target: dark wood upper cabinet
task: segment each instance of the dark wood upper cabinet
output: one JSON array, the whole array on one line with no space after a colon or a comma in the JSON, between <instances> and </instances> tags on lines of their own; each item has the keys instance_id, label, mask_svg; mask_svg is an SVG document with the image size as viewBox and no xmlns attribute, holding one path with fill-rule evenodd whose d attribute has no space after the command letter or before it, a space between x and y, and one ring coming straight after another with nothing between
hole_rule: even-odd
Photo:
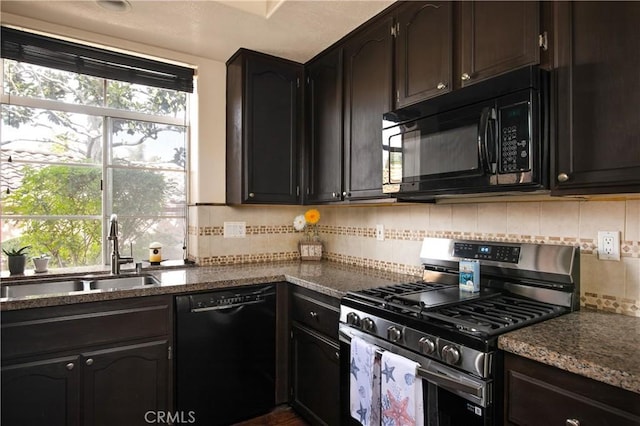
<instances>
[{"instance_id":1,"label":"dark wood upper cabinet","mask_svg":"<svg viewBox=\"0 0 640 426\"><path fill-rule=\"evenodd\" d=\"M227 63L227 147L226 164L227 204L257 203L286 204L297 204L299 200L298 157L300 134L302 65L297 63L244 49L240 49Z\"/></svg>"},{"instance_id":2,"label":"dark wood upper cabinet","mask_svg":"<svg viewBox=\"0 0 640 426\"><path fill-rule=\"evenodd\" d=\"M440 2L409 2L400 6L396 13L397 20L395 29L396 33L396 108L402 107L435 96L451 91L453 65L452 61L453 53L453 18L451 2Z\"/></svg>"},{"instance_id":3,"label":"dark wood upper cabinet","mask_svg":"<svg viewBox=\"0 0 640 426\"><path fill-rule=\"evenodd\" d=\"M343 152L342 111L342 49L338 48L331 51L307 65L306 102L307 114L306 118L307 132L306 136L307 158L307 181L305 201L309 203L316 203L338 201L342 200Z\"/></svg>"},{"instance_id":4,"label":"dark wood upper cabinet","mask_svg":"<svg viewBox=\"0 0 640 426\"><path fill-rule=\"evenodd\" d=\"M640 192L640 125L638 109L640 102L640 39L638 35L638 24L640 20L640 2L555 2L557 52L558 64L557 152L556 169L552 176L552 194L562 195L568 194Z\"/></svg>"},{"instance_id":5,"label":"dark wood upper cabinet","mask_svg":"<svg viewBox=\"0 0 640 426\"><path fill-rule=\"evenodd\" d=\"M475 1L460 3L459 33L460 37L460 62L456 72L457 87L463 87L499 74L528 65L540 63L539 35L540 31L540 3L536 1Z\"/></svg>"},{"instance_id":6,"label":"dark wood upper cabinet","mask_svg":"<svg viewBox=\"0 0 640 426\"><path fill-rule=\"evenodd\" d=\"M382 127L382 114L393 109L393 58L394 44L391 32L394 22L392 16L377 21L349 39L346 43L344 50L345 71L344 104L345 199L372 198L382 198L382 155L381 143Z\"/></svg>"}]
</instances>

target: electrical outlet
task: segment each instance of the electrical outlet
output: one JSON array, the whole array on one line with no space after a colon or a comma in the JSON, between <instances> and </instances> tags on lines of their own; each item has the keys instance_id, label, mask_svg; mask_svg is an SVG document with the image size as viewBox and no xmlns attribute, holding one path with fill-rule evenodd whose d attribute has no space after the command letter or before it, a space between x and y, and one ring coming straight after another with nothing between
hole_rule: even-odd
<instances>
[{"instance_id":1,"label":"electrical outlet","mask_svg":"<svg viewBox=\"0 0 640 426\"><path fill-rule=\"evenodd\" d=\"M598 258L601 260L620 260L620 235L619 231L598 231Z\"/></svg>"},{"instance_id":2,"label":"electrical outlet","mask_svg":"<svg viewBox=\"0 0 640 426\"><path fill-rule=\"evenodd\" d=\"M246 222L224 222L224 229L223 238L245 238L246 234Z\"/></svg>"},{"instance_id":3,"label":"electrical outlet","mask_svg":"<svg viewBox=\"0 0 640 426\"><path fill-rule=\"evenodd\" d=\"M379 241L383 241L385 240L384 229L384 225L382 224L377 224L376 227L376 239Z\"/></svg>"}]
</instances>

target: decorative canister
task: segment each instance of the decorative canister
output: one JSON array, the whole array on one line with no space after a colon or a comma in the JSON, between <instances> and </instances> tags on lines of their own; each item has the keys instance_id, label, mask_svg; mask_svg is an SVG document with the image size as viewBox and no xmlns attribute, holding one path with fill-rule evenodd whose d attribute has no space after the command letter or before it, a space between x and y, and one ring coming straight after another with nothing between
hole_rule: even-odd
<instances>
[{"instance_id":1,"label":"decorative canister","mask_svg":"<svg viewBox=\"0 0 640 426\"><path fill-rule=\"evenodd\" d=\"M158 242L152 242L149 246L149 262L152 264L159 264L162 260L162 244Z\"/></svg>"}]
</instances>

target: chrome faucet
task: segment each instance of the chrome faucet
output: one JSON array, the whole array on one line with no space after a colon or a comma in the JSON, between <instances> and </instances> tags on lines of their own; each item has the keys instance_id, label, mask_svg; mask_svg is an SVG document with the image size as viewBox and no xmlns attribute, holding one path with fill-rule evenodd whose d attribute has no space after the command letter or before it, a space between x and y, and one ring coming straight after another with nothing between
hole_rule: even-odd
<instances>
[{"instance_id":1,"label":"chrome faucet","mask_svg":"<svg viewBox=\"0 0 640 426\"><path fill-rule=\"evenodd\" d=\"M112 214L110 218L110 230L108 240L112 241L111 268L111 274L116 275L120 274L120 265L127 263L133 263L133 256L129 257L121 257L119 252L118 233L118 223L116 214Z\"/></svg>"}]
</instances>

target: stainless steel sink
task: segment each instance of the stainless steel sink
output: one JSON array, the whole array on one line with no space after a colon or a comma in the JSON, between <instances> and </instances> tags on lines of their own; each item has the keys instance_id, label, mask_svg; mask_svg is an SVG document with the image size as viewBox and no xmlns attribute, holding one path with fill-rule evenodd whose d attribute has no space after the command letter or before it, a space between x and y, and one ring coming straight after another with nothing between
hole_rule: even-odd
<instances>
[{"instance_id":1,"label":"stainless steel sink","mask_svg":"<svg viewBox=\"0 0 640 426\"><path fill-rule=\"evenodd\" d=\"M0 297L5 298L23 298L31 296L56 295L57 294L63 295L72 292L85 290L84 284L81 280L71 279L73 280L49 281L24 284L13 284L1 287Z\"/></svg>"},{"instance_id":2,"label":"stainless steel sink","mask_svg":"<svg viewBox=\"0 0 640 426\"><path fill-rule=\"evenodd\" d=\"M137 288L142 288L148 286L158 286L160 283L153 275L145 274L140 275L122 276L108 276L97 278L87 278L89 281L89 290L119 290Z\"/></svg>"},{"instance_id":3,"label":"stainless steel sink","mask_svg":"<svg viewBox=\"0 0 640 426\"><path fill-rule=\"evenodd\" d=\"M87 292L96 291L107 291L122 290L147 287L160 285L159 280L152 275L148 274L142 274L138 275L126 275L112 276L108 275L73 277L69 277L57 279L51 278L11 283L0 287L0 298L10 298L14 299L58 295L65 295L74 292L83 291Z\"/></svg>"}]
</instances>

